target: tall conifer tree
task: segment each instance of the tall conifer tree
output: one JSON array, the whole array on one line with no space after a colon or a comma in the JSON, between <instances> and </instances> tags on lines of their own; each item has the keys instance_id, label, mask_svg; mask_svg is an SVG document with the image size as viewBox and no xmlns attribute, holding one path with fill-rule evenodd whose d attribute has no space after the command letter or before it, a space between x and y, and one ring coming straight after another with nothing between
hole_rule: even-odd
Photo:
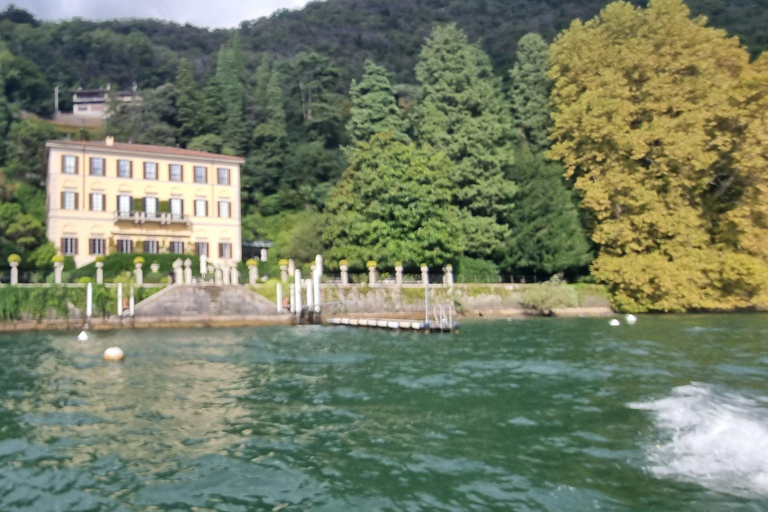
<instances>
[{"instance_id":1,"label":"tall conifer tree","mask_svg":"<svg viewBox=\"0 0 768 512\"><path fill-rule=\"evenodd\" d=\"M218 54L216 76L224 108L225 117L223 126L221 128L221 134L226 148L231 152L238 154L242 152L247 142L243 123L244 95L245 90L243 81L244 73L242 58L242 50L239 46L239 38L234 38L226 45L222 46Z\"/></svg>"},{"instance_id":2,"label":"tall conifer tree","mask_svg":"<svg viewBox=\"0 0 768 512\"><path fill-rule=\"evenodd\" d=\"M422 50L420 61L416 67L416 76L420 83L419 104L415 113L416 122L415 131L419 141L445 153L457 166L452 178L455 188L453 201L461 210L464 216L463 226L467 241L467 254L471 256L489 257L502 248L502 240L509 231L502 221L512 210L515 184L506 177L513 162L512 144L514 137L509 109L501 89L500 80L494 76L488 57L478 46L469 44L466 35L452 24L435 28Z\"/></svg>"},{"instance_id":3,"label":"tall conifer tree","mask_svg":"<svg viewBox=\"0 0 768 512\"><path fill-rule=\"evenodd\" d=\"M182 144L186 144L191 139L200 134L199 116L200 114L200 102L197 85L194 78L193 66L189 59L184 58L180 61L177 72L175 87L175 101L180 125L179 132L179 139Z\"/></svg>"},{"instance_id":4,"label":"tall conifer tree","mask_svg":"<svg viewBox=\"0 0 768 512\"><path fill-rule=\"evenodd\" d=\"M502 265L512 273L536 274L540 277L547 277L553 274L585 267L591 260L590 248L570 191L564 185L562 164L547 161L542 153L534 154L524 145L517 154L512 175L519 187L515 207L508 219L511 234L506 243L506 250Z\"/></svg>"},{"instance_id":5,"label":"tall conifer tree","mask_svg":"<svg viewBox=\"0 0 768 512\"><path fill-rule=\"evenodd\" d=\"M364 73L360 82L353 81L350 87L350 93L352 105L350 112L350 118L347 124L347 131L353 142L367 141L374 134L390 129L404 136L406 129L406 124L397 105L395 97L385 69L366 59L364 66Z\"/></svg>"},{"instance_id":6,"label":"tall conifer tree","mask_svg":"<svg viewBox=\"0 0 768 512\"><path fill-rule=\"evenodd\" d=\"M548 71L548 45L538 33L529 33L522 37L518 43L517 50L517 61L510 73L512 81L511 99L514 127L520 131L535 151L549 147L549 130L551 126L551 110L550 103L551 81L547 75Z\"/></svg>"}]
</instances>

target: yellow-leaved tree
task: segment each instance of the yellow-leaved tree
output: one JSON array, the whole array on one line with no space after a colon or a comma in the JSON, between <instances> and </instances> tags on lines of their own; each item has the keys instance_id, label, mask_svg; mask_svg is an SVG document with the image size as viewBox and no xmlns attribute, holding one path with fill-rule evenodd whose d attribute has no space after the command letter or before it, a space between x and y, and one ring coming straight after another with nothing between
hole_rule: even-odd
<instances>
[{"instance_id":1,"label":"yellow-leaved tree","mask_svg":"<svg viewBox=\"0 0 768 512\"><path fill-rule=\"evenodd\" d=\"M562 161L581 196L592 238L601 249L591 271L611 287L615 306L626 311L675 311L745 307L768 304L768 273L766 237L768 142L768 64L762 58L750 65L748 52L722 30L707 27L705 18L692 19L683 0L651 0L645 9L623 2L610 3L593 21L576 21L553 42L550 59L553 87L553 146L549 156Z\"/></svg>"}]
</instances>

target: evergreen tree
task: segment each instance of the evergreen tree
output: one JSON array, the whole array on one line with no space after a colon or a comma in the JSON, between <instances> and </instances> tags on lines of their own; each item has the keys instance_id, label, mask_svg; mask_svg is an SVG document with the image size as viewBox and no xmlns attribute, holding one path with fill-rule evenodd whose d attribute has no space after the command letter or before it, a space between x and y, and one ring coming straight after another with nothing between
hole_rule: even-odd
<instances>
[{"instance_id":1,"label":"evergreen tree","mask_svg":"<svg viewBox=\"0 0 768 512\"><path fill-rule=\"evenodd\" d=\"M260 63L254 75L253 99L257 111L256 118L258 123L263 122L265 116L264 115L268 101L267 96L267 90L271 73L271 64L270 59L267 53L263 53Z\"/></svg>"},{"instance_id":2,"label":"evergreen tree","mask_svg":"<svg viewBox=\"0 0 768 512\"><path fill-rule=\"evenodd\" d=\"M508 219L511 235L506 241L506 249L503 264L510 272L533 273L543 276L585 267L591 260L590 248L570 191L566 187L562 177L563 171L561 164L546 161L542 154L533 154L525 145L517 154L511 175L519 187L515 208Z\"/></svg>"},{"instance_id":3,"label":"evergreen tree","mask_svg":"<svg viewBox=\"0 0 768 512\"><path fill-rule=\"evenodd\" d=\"M367 260L374 259L383 266L393 266L397 260L413 266L425 263L431 266L438 266L455 260L465 247L459 224L460 213L457 207L451 204L452 185L449 177L453 170L453 163L441 153L420 149L414 144L401 141L392 129L375 135L369 141L359 142L351 152L349 167L331 194L327 210L331 212L324 238L331 247L330 257L348 259L355 265L362 266Z\"/></svg>"},{"instance_id":4,"label":"evergreen tree","mask_svg":"<svg viewBox=\"0 0 768 512\"><path fill-rule=\"evenodd\" d=\"M385 69L366 59L364 66L364 73L360 83L353 81L350 87L350 94L352 105L350 112L350 118L347 124L347 131L353 143L368 140L373 135L391 128L401 134L405 134L407 123L403 120Z\"/></svg>"},{"instance_id":5,"label":"evergreen tree","mask_svg":"<svg viewBox=\"0 0 768 512\"><path fill-rule=\"evenodd\" d=\"M420 83L420 103L415 112L416 121L415 130L419 141L445 153L455 164L453 201L463 212L463 230L467 240L467 253L471 256L488 257L500 249L508 230L501 220L511 212L516 187L506 176L513 161L511 119L508 106L501 91L500 80L494 76L488 57L475 45L470 45L465 34L454 25L446 25L435 28L422 50L421 59L416 68L417 79Z\"/></svg>"},{"instance_id":6,"label":"evergreen tree","mask_svg":"<svg viewBox=\"0 0 768 512\"><path fill-rule=\"evenodd\" d=\"M516 129L520 130L528 142L536 150L549 148L549 131L551 124L551 112L550 103L551 81L547 76L549 51L548 46L542 37L535 33L529 33L522 37L518 43L517 50L517 61L510 74L512 80L511 95L513 122Z\"/></svg>"},{"instance_id":7,"label":"evergreen tree","mask_svg":"<svg viewBox=\"0 0 768 512\"><path fill-rule=\"evenodd\" d=\"M225 110L225 106L217 77L213 76L209 82L202 90L200 105L199 118L200 128L198 136L209 134L213 134L222 136L226 119Z\"/></svg>"},{"instance_id":8,"label":"evergreen tree","mask_svg":"<svg viewBox=\"0 0 768 512\"><path fill-rule=\"evenodd\" d=\"M5 88L2 69L0 67L0 167L5 159L5 153L6 137L10 129L12 118L11 112L5 92Z\"/></svg>"},{"instance_id":9,"label":"evergreen tree","mask_svg":"<svg viewBox=\"0 0 768 512\"><path fill-rule=\"evenodd\" d=\"M184 146L190 140L201 133L201 127L199 126L200 106L200 102L197 85L194 78L194 72L192 64L189 59L184 58L180 62L178 68L175 85L176 102L177 114L180 125L179 132L179 140Z\"/></svg>"},{"instance_id":10,"label":"evergreen tree","mask_svg":"<svg viewBox=\"0 0 768 512\"><path fill-rule=\"evenodd\" d=\"M218 54L216 76L224 108L224 123L221 129L221 135L227 148L237 154L241 154L247 143L247 136L244 129L245 125L243 121L245 87L243 82L244 72L242 57L242 50L239 46L239 38L233 38L228 45L222 46Z\"/></svg>"},{"instance_id":11,"label":"evergreen tree","mask_svg":"<svg viewBox=\"0 0 768 512\"><path fill-rule=\"evenodd\" d=\"M265 93L264 103L265 119L255 128L253 136L255 148L249 157L243 172L243 197L252 198L256 189L268 194L276 192L283 177L283 160L285 155L287 135L280 74L274 69L269 77Z\"/></svg>"}]
</instances>

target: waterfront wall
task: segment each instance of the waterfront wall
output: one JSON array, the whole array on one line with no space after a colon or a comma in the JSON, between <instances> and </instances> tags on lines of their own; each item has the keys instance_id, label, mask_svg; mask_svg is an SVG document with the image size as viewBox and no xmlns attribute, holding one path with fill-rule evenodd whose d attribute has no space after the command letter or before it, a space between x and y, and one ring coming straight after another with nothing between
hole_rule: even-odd
<instances>
[{"instance_id":1,"label":"waterfront wall","mask_svg":"<svg viewBox=\"0 0 768 512\"><path fill-rule=\"evenodd\" d=\"M425 310L425 288L421 285L356 285L322 284L322 303L329 305L323 308L324 314L413 313L423 314ZM430 286L429 291L430 311L433 307L452 306L457 313L467 316L481 316L485 313L496 313L522 314L526 311L521 302L522 294L526 287L536 285L510 284L455 284L451 286L444 285ZM601 286L578 286L574 286L578 300L577 307L554 311L560 315L583 312L610 314L611 310L607 294Z\"/></svg>"}]
</instances>

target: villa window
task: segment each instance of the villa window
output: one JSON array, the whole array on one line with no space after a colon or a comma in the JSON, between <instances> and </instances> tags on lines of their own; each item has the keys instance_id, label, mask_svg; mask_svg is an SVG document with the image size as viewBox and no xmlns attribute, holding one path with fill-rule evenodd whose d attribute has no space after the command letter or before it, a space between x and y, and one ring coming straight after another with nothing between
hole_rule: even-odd
<instances>
[{"instance_id":1,"label":"villa window","mask_svg":"<svg viewBox=\"0 0 768 512\"><path fill-rule=\"evenodd\" d=\"M89 241L89 255L105 255L105 240L101 238L90 238Z\"/></svg>"},{"instance_id":2,"label":"villa window","mask_svg":"<svg viewBox=\"0 0 768 512\"><path fill-rule=\"evenodd\" d=\"M220 258L229 259L232 257L231 243L219 243L219 256Z\"/></svg>"},{"instance_id":3,"label":"villa window","mask_svg":"<svg viewBox=\"0 0 768 512\"><path fill-rule=\"evenodd\" d=\"M104 211L104 194L100 193L91 193L90 196L90 210L93 211L100 211L98 212Z\"/></svg>"},{"instance_id":4,"label":"villa window","mask_svg":"<svg viewBox=\"0 0 768 512\"><path fill-rule=\"evenodd\" d=\"M133 240L117 240L117 251L120 253L133 253Z\"/></svg>"},{"instance_id":5,"label":"villa window","mask_svg":"<svg viewBox=\"0 0 768 512\"><path fill-rule=\"evenodd\" d=\"M61 208L65 210L76 210L78 201L78 193L65 191L61 193Z\"/></svg>"},{"instance_id":6,"label":"villa window","mask_svg":"<svg viewBox=\"0 0 768 512\"><path fill-rule=\"evenodd\" d=\"M171 217L174 219L183 219L183 200L180 198L171 198L169 202Z\"/></svg>"},{"instance_id":7,"label":"villa window","mask_svg":"<svg viewBox=\"0 0 768 512\"><path fill-rule=\"evenodd\" d=\"M147 218L156 218L158 210L158 199L155 197L145 197L144 200L144 208L145 214Z\"/></svg>"},{"instance_id":8,"label":"villa window","mask_svg":"<svg viewBox=\"0 0 768 512\"><path fill-rule=\"evenodd\" d=\"M119 195L117 199L118 207L118 216L129 216L131 212L132 208L132 197L128 195Z\"/></svg>"},{"instance_id":9,"label":"villa window","mask_svg":"<svg viewBox=\"0 0 768 512\"><path fill-rule=\"evenodd\" d=\"M229 169L227 168L218 168L218 184L221 185L228 185L230 184L230 180Z\"/></svg>"},{"instance_id":10,"label":"villa window","mask_svg":"<svg viewBox=\"0 0 768 512\"><path fill-rule=\"evenodd\" d=\"M132 178L132 162L129 160L118 160L118 177L125 178Z\"/></svg>"},{"instance_id":11,"label":"villa window","mask_svg":"<svg viewBox=\"0 0 768 512\"><path fill-rule=\"evenodd\" d=\"M197 242L196 241L195 246L196 255L201 256L206 255L204 256L208 257L208 243L206 242Z\"/></svg>"},{"instance_id":12,"label":"villa window","mask_svg":"<svg viewBox=\"0 0 768 512\"><path fill-rule=\"evenodd\" d=\"M219 201L218 203L219 213L219 217L222 218L230 218L230 205L229 201Z\"/></svg>"},{"instance_id":13,"label":"villa window","mask_svg":"<svg viewBox=\"0 0 768 512\"><path fill-rule=\"evenodd\" d=\"M207 183L207 171L206 167L202 166L194 166L194 175L195 183L199 183L203 184Z\"/></svg>"},{"instance_id":14,"label":"villa window","mask_svg":"<svg viewBox=\"0 0 768 512\"><path fill-rule=\"evenodd\" d=\"M153 254L157 254L158 252L158 242L149 240L148 241L144 241L143 246L143 251L144 253Z\"/></svg>"},{"instance_id":15,"label":"villa window","mask_svg":"<svg viewBox=\"0 0 768 512\"><path fill-rule=\"evenodd\" d=\"M170 164L169 169L169 180L179 182L183 181L182 174L182 166L179 164Z\"/></svg>"},{"instance_id":16,"label":"villa window","mask_svg":"<svg viewBox=\"0 0 768 512\"><path fill-rule=\"evenodd\" d=\"M183 254L184 252L184 242L178 241L174 241L170 242L170 252L173 254Z\"/></svg>"},{"instance_id":17,"label":"villa window","mask_svg":"<svg viewBox=\"0 0 768 512\"><path fill-rule=\"evenodd\" d=\"M157 180L157 164L154 162L144 162L144 179Z\"/></svg>"},{"instance_id":18,"label":"villa window","mask_svg":"<svg viewBox=\"0 0 768 512\"><path fill-rule=\"evenodd\" d=\"M77 163L78 157L71 155L64 155L62 158L62 172L66 174L77 174Z\"/></svg>"},{"instance_id":19,"label":"villa window","mask_svg":"<svg viewBox=\"0 0 768 512\"><path fill-rule=\"evenodd\" d=\"M104 176L104 159L102 158L94 157L90 159L90 174L96 176Z\"/></svg>"},{"instance_id":20,"label":"villa window","mask_svg":"<svg viewBox=\"0 0 768 512\"><path fill-rule=\"evenodd\" d=\"M208 200L198 199L195 202L195 216L202 217L206 217L208 209Z\"/></svg>"},{"instance_id":21,"label":"villa window","mask_svg":"<svg viewBox=\"0 0 768 512\"><path fill-rule=\"evenodd\" d=\"M77 254L77 238L64 237L66 238L62 238L61 245L62 254L72 256Z\"/></svg>"}]
</instances>

